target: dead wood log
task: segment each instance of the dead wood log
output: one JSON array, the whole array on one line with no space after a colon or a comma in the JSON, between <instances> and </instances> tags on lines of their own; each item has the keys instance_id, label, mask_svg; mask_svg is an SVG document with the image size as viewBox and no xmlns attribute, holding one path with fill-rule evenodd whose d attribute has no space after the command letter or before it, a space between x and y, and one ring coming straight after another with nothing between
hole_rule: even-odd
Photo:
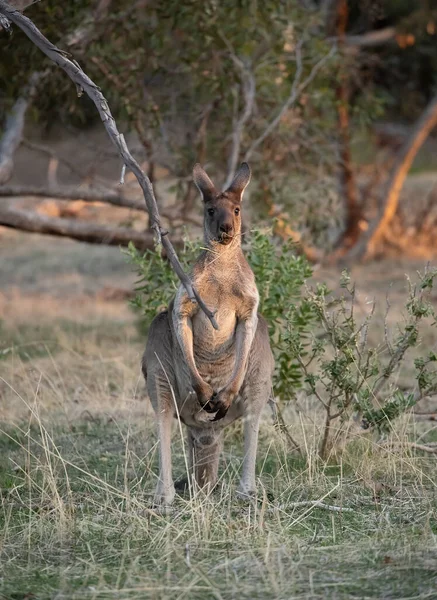
<instances>
[{"instance_id":1,"label":"dead wood log","mask_svg":"<svg viewBox=\"0 0 437 600\"><path fill-rule=\"evenodd\" d=\"M157 242L162 243L172 267L185 288L189 298L198 302L199 306L207 316L214 328L219 329L213 314L204 303L193 286L189 276L184 272L167 232L162 228L156 200L151 182L141 169L138 163L130 153L123 135L119 131L106 99L97 85L88 77L77 63L69 58L67 54L49 41L39 30L31 20L12 7L6 0L0 0L0 15L17 25L40 50L67 73L77 87L79 95L84 91L95 104L107 132L111 140L117 148L126 166L136 177L142 189L150 217L151 227L155 231Z\"/></svg>"},{"instance_id":2,"label":"dead wood log","mask_svg":"<svg viewBox=\"0 0 437 600\"><path fill-rule=\"evenodd\" d=\"M85 202L97 202L140 211L145 213L146 209L144 201L138 198L129 198L123 195L122 189L119 191L108 189L90 188L92 189L84 189L66 186L37 187L21 185L0 186L0 197L41 197L47 199L51 199L69 201L81 200ZM161 216L167 219L171 222L177 220L195 225L202 228L203 222L201 218L183 212L177 207L169 207L160 211Z\"/></svg>"},{"instance_id":3,"label":"dead wood log","mask_svg":"<svg viewBox=\"0 0 437 600\"><path fill-rule=\"evenodd\" d=\"M118 246L126 246L131 242L140 250L152 249L154 245L153 233L140 231L128 228L105 225L93 222L84 222L79 220L50 217L32 211L7 207L0 207L0 225L10 228L35 233L65 237L93 244L102 244ZM176 246L183 247L183 239L178 237L175 241Z\"/></svg>"}]
</instances>

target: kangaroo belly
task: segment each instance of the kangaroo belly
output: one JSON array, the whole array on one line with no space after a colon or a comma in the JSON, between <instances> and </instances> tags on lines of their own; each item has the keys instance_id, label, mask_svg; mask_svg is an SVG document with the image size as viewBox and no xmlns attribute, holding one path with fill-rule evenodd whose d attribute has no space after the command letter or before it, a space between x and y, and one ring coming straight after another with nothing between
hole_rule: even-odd
<instances>
[{"instance_id":1,"label":"kangaroo belly","mask_svg":"<svg viewBox=\"0 0 437 600\"><path fill-rule=\"evenodd\" d=\"M203 379L211 385L216 390L225 385L228 381L232 372L235 362L235 337L236 319L235 312L224 307L215 314L219 329L215 330L203 313L199 312L193 320L193 340L194 354L197 367Z\"/></svg>"},{"instance_id":2,"label":"kangaroo belly","mask_svg":"<svg viewBox=\"0 0 437 600\"><path fill-rule=\"evenodd\" d=\"M216 391L222 388L229 382L235 363L235 353L227 353L215 358L214 362L202 361L196 357L196 364L203 380L205 381Z\"/></svg>"}]
</instances>

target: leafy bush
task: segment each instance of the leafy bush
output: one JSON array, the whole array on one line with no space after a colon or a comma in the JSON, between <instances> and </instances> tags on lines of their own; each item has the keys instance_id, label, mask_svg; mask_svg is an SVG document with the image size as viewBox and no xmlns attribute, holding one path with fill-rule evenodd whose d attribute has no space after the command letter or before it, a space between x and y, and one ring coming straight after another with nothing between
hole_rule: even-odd
<instances>
[{"instance_id":1,"label":"leafy bush","mask_svg":"<svg viewBox=\"0 0 437 600\"><path fill-rule=\"evenodd\" d=\"M131 303L132 307L139 313L141 330L146 333L154 317L160 312L166 309L169 303L175 294L179 285L179 281L170 264L162 255L160 246L154 250L147 250L143 253L137 250L131 242L126 250L122 250L127 256L129 261L134 267L138 275L137 283L135 288L136 294ZM178 256L185 271L189 272L199 252L199 246L186 240L183 251L179 252Z\"/></svg>"},{"instance_id":2,"label":"leafy bush","mask_svg":"<svg viewBox=\"0 0 437 600\"><path fill-rule=\"evenodd\" d=\"M340 286L345 290L344 295L335 300L325 285L318 285L315 290L308 290L300 302L290 308L287 320L287 335L284 335L290 358L299 364L305 380L305 390L316 398L325 411L325 423L319 451L322 457L326 457L344 443L350 429L346 425L352 416L360 418L363 429L375 428L381 433L388 432L397 417L411 408L423 397L437 391L437 374L431 367L437 360L437 356L432 352L414 361L416 372L416 387L405 394L397 385L397 373L406 360L407 351L417 345L419 338L419 326L425 319L427 325L435 325L435 311L427 298L437 275L437 271L426 271L417 285L410 285L409 296L406 305L406 315L404 323L398 323L398 331L393 335L389 332L386 313L382 335L375 346L369 342L369 328L374 318L374 307L360 324L355 315L356 309L355 288L350 282L348 272L343 272ZM301 312L317 316L310 336L302 337L294 325Z\"/></svg>"},{"instance_id":3,"label":"leafy bush","mask_svg":"<svg viewBox=\"0 0 437 600\"><path fill-rule=\"evenodd\" d=\"M394 335L389 331L386 314L382 335L374 345L369 341L369 329L374 318L374 308L359 322L356 316L355 290L346 271L342 275L339 288L344 290L342 297L335 298L324 283L311 288L305 284L313 272L305 258L296 255L292 242L278 245L266 231L253 231L246 252L246 256L254 272L260 296L260 311L268 321L272 348L275 358L274 393L282 404L294 398L297 389L301 387L318 402L325 414L319 451L320 455L325 458L338 451L348 439L351 418L360 421L362 429L375 429L381 433L389 431L395 419L410 409L424 396L437 391L437 373L431 369L437 358L433 352L415 359L416 386L406 393L397 386L397 373L406 360L407 352L418 343L420 322L435 324L435 312L427 298L437 275L437 271L426 271L417 285L411 285L406 306L406 317ZM140 315L142 326L147 329L157 312L166 308L179 285L177 279L166 260L162 258L159 251L148 251L143 255L130 245L127 253L139 276L136 296L132 303ZM184 251L180 253L181 261L186 271L193 264L200 246L187 242Z\"/></svg>"}]
</instances>

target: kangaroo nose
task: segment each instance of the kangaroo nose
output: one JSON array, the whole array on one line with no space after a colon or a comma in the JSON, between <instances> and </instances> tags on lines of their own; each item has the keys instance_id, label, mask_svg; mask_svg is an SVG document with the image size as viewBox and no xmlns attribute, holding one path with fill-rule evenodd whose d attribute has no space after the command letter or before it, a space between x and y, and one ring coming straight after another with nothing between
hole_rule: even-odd
<instances>
[{"instance_id":1,"label":"kangaroo nose","mask_svg":"<svg viewBox=\"0 0 437 600\"><path fill-rule=\"evenodd\" d=\"M220 231L224 233L229 234L232 230L232 224L228 223L222 223L220 226Z\"/></svg>"}]
</instances>

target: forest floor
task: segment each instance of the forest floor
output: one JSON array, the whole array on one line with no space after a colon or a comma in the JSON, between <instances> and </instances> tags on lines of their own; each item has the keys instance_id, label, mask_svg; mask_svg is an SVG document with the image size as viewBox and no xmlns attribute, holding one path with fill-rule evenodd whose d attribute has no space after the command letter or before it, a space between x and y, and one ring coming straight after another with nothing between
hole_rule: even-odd
<instances>
[{"instance_id":1,"label":"forest floor","mask_svg":"<svg viewBox=\"0 0 437 600\"><path fill-rule=\"evenodd\" d=\"M323 463L316 458L319 423L309 400L299 397L303 412L292 406L286 414L291 433L305 447L302 455L295 454L274 428L268 411L263 422L258 457L259 497L249 505L234 497L242 455L241 423L228 429L218 490L210 497L179 498L170 514L162 514L150 507L157 474L157 444L153 420L139 366L145 339L126 300L136 279L120 250L0 230L0 597L13 600L56 598L162 598L333 599L348 598L421 599L437 597L437 531L436 456L408 448L390 449L373 436L361 436L347 448L339 464ZM401 320L407 293L406 274L414 280L424 261L390 260L354 267L351 274L357 285L357 301L364 316L376 298L376 320L370 334L376 340L383 335L381 316L385 311L388 291L391 307L389 323L394 327ZM437 441L437 427L431 419L416 420L410 414L398 420L393 436L413 436L422 443ZM185 457L180 433L175 422L174 449L176 478L185 471ZM339 271L319 268L313 277L338 290ZM435 347L437 336L432 327L422 335L422 348ZM400 373L406 387L412 383L412 367Z\"/></svg>"}]
</instances>

